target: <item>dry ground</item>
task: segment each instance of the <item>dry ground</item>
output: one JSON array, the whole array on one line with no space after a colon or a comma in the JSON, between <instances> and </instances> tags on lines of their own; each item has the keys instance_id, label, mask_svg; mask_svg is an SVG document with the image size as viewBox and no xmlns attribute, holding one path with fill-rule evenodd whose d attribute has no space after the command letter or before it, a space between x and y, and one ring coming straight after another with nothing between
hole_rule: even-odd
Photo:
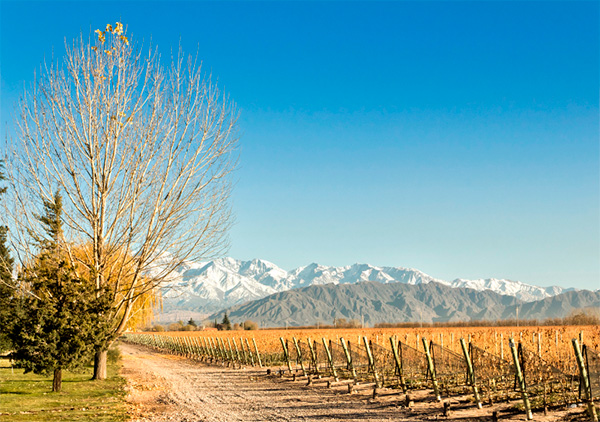
<instances>
[{"instance_id":1,"label":"dry ground","mask_svg":"<svg viewBox=\"0 0 600 422\"><path fill-rule=\"evenodd\" d=\"M415 403L409 408L405 407L405 396L391 390L382 390L378 398L372 399L372 386L360 386L357 392L348 395L348 387L344 384L328 389L324 381L317 381L308 387L306 379L299 377L296 381L267 374L265 369L254 368L236 369L214 366L171 355L161 354L146 348L122 343L123 365L122 375L128 380L128 398L132 420L138 422L178 421L183 422L212 421L243 422L270 421L418 421L441 420L469 422L474 421L491 421L492 410L500 411L500 420L512 421L525 420L524 414L502 412L504 405L487 406L479 410L469 402L467 397L451 399L450 416L443 416L443 404L435 402L429 391L413 392L411 396ZM534 414L534 420L543 422L585 420L582 407L565 410L556 410L545 416L540 413Z\"/></svg>"}]
</instances>

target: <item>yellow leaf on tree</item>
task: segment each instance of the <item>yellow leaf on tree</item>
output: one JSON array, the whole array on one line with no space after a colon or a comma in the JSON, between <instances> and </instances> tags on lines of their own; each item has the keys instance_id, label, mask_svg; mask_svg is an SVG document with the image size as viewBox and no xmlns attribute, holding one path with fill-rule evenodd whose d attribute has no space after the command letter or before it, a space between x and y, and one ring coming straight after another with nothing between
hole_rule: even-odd
<instances>
[{"instance_id":1,"label":"yellow leaf on tree","mask_svg":"<svg viewBox=\"0 0 600 422\"><path fill-rule=\"evenodd\" d=\"M148 288L152 283L144 276L136 276L135 256L129 250L118 248L113 248L107 244L107 249L111 250L107 255L106 260L102 263L101 276L106 282L106 286L115 293L115 302L123 301L127 302L131 301L131 312L127 324L127 328L132 329L142 327L152 320L155 310L162 307L162 297L159 287ZM90 281L94 280L93 259L93 249L91 244L73 246L71 251L75 261L75 266L81 276Z\"/></svg>"}]
</instances>

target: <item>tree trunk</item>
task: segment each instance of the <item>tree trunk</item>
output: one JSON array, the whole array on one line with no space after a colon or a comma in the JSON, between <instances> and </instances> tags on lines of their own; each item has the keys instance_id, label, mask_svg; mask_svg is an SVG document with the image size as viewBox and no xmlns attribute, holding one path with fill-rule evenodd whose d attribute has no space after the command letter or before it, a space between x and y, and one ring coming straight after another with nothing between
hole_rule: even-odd
<instances>
[{"instance_id":1,"label":"tree trunk","mask_svg":"<svg viewBox=\"0 0 600 422\"><path fill-rule=\"evenodd\" d=\"M97 380L102 380L106 379L107 375L107 350L102 350L100 351L96 351L95 355L94 364L94 374L92 379Z\"/></svg>"},{"instance_id":2,"label":"tree trunk","mask_svg":"<svg viewBox=\"0 0 600 422\"><path fill-rule=\"evenodd\" d=\"M52 392L60 392L62 387L62 369L55 369L54 372L53 383L52 388Z\"/></svg>"}]
</instances>

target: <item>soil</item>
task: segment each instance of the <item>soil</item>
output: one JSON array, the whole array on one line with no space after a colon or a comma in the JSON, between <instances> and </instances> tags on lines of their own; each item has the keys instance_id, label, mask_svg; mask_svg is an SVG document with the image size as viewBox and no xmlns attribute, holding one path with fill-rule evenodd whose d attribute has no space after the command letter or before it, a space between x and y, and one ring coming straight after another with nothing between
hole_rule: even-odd
<instances>
[{"instance_id":1,"label":"soil","mask_svg":"<svg viewBox=\"0 0 600 422\"><path fill-rule=\"evenodd\" d=\"M501 421L526 421L525 415L509 409L507 404L484 405L482 409L477 409L470 397L464 396L437 402L430 391L410 392L411 407L406 406L406 395L395 390L379 389L377 397L373 398L373 384L357 385L355 391L349 394L346 382L334 383L328 389L326 379L314 379L311 385L299 373L296 379L278 376L279 368L271 368L271 374L267 375L267 368L248 367L244 368L231 368L199 362L182 357L159 353L139 345L121 344L123 363L122 375L128 380L128 400L132 422L161 422L166 421L189 422L208 421L212 422L301 421L423 421L440 420L468 422L475 421L493 421L492 414L496 410ZM573 408L552 410L546 416L542 412L534 413L534 421L587 421L583 406ZM444 402L448 402L450 409L448 415L444 417Z\"/></svg>"}]
</instances>

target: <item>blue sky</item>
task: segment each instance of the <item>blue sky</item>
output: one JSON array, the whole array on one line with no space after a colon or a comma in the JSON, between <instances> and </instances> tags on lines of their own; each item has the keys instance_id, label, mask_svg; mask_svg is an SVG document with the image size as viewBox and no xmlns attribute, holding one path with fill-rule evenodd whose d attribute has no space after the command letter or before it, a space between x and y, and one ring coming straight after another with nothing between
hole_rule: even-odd
<instances>
[{"instance_id":1,"label":"blue sky","mask_svg":"<svg viewBox=\"0 0 600 422\"><path fill-rule=\"evenodd\" d=\"M232 231L230 255L239 259L264 258L288 269L314 262L330 265L348 265L356 262L416 268L443 279L491 277L515 279L534 284L600 289L599 54L599 2L488 2L183 2L34 2L1 0L2 134L11 126L13 105L43 59L62 56L65 40L121 20L136 40L152 41L165 56L181 42L186 52L198 51L206 70L211 72L240 108L241 158L233 200L236 223Z\"/></svg>"}]
</instances>

